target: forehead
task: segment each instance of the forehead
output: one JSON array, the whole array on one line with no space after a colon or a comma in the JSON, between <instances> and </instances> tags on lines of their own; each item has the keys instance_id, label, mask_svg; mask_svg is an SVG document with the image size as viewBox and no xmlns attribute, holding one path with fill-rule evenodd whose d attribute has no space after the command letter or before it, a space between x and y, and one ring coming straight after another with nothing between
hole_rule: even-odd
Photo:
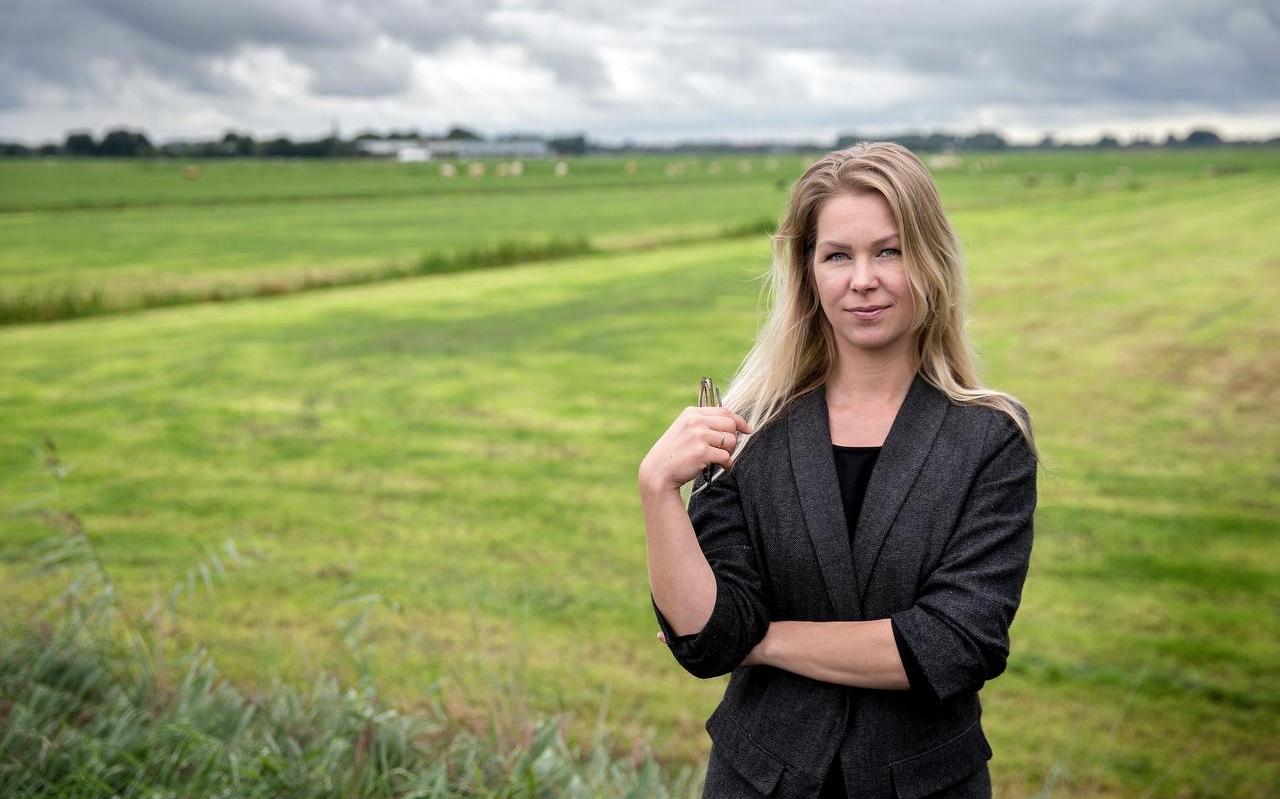
<instances>
[{"instance_id":1,"label":"forehead","mask_svg":"<svg viewBox=\"0 0 1280 799\"><path fill-rule=\"evenodd\" d=\"M878 192L840 193L828 199L819 210L816 222L817 231L820 238L826 233L846 232L851 235L878 237L899 232L897 224L887 200Z\"/></svg>"}]
</instances>

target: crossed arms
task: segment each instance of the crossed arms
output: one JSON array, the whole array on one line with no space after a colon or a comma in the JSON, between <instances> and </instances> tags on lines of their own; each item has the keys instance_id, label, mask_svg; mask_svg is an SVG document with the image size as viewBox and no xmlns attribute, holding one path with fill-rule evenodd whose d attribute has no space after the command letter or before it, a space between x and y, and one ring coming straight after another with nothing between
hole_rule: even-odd
<instances>
[{"instance_id":1,"label":"crossed arms","mask_svg":"<svg viewBox=\"0 0 1280 799\"><path fill-rule=\"evenodd\" d=\"M1036 494L1036 464L1017 429L1007 417L994 423L987 453L939 564L929 574L913 606L883 619L848 622L771 621L765 605L760 571L747 532L732 468L695 496L686 512L678 492L644 494L651 598L660 629L673 656L689 672L703 679L723 675L742 665L770 665L819 680L860 687L895 690L912 689L939 702L975 690L1004 671L1008 653L1008 631L1018 604L1029 561Z\"/></svg>"}]
</instances>

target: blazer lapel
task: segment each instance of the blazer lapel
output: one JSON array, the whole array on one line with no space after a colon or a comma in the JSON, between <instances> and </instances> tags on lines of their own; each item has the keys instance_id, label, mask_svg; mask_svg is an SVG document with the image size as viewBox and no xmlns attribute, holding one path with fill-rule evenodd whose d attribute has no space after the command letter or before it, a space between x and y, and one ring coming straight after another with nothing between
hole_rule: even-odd
<instances>
[{"instance_id":1,"label":"blazer lapel","mask_svg":"<svg viewBox=\"0 0 1280 799\"><path fill-rule=\"evenodd\" d=\"M918 372L894 420L872 471L854 534L853 563L857 579L859 604L864 600L870 577L884 540L908 494L915 483L940 428L948 406L947 395L930 385Z\"/></svg>"},{"instance_id":2,"label":"blazer lapel","mask_svg":"<svg viewBox=\"0 0 1280 799\"><path fill-rule=\"evenodd\" d=\"M805 522L819 559L822 575L832 602L841 620L861 620L866 589L882 544L917 477L945 416L947 401L944 394L926 382L917 372L889 431L873 469L860 513L851 552L830 435L825 385L803 395L788 418L788 436L793 473Z\"/></svg>"},{"instance_id":3,"label":"blazer lapel","mask_svg":"<svg viewBox=\"0 0 1280 799\"><path fill-rule=\"evenodd\" d=\"M856 620L861 618L860 594L852 589L855 583L849 540L832 448L825 397L825 386L820 386L798 398L787 425L792 471L806 527L814 546L824 582L838 620Z\"/></svg>"}]
</instances>

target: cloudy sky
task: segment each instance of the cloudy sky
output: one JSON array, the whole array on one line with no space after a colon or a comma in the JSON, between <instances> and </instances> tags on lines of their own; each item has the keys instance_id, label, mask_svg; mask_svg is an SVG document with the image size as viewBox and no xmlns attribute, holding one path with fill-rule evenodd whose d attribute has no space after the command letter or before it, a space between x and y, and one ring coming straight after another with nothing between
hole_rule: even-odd
<instances>
[{"instance_id":1,"label":"cloudy sky","mask_svg":"<svg viewBox=\"0 0 1280 799\"><path fill-rule=\"evenodd\" d=\"M301 137L322 135L336 123L343 134L413 127L432 133L460 123L487 135L513 132L584 133L595 140L666 142L694 138L827 140L840 132L886 133L911 129L998 130L1016 140L1034 140L1047 131L1079 141L1107 131L1123 140L1139 133L1158 137L1205 123L1231 135L1280 135L1280 3L1275 0L1061 0L995 2L686 0L641 3L609 0L0 0L0 139L60 140L67 130L140 126L155 140L216 136L226 129Z\"/></svg>"}]
</instances>

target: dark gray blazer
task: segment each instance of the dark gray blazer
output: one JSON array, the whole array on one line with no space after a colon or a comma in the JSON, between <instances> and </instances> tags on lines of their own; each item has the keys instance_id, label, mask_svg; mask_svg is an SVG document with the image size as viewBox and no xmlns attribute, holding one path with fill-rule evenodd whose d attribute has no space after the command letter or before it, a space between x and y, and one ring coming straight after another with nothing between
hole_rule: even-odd
<instances>
[{"instance_id":1,"label":"dark gray blazer","mask_svg":"<svg viewBox=\"0 0 1280 799\"><path fill-rule=\"evenodd\" d=\"M698 633L678 637L650 598L674 659L701 679L732 673L723 698L704 725L713 743L703 797L742 796L814 797L834 757L840 756L848 781L863 795L913 799L976 780L963 778L985 768L992 751L981 728L978 689L1005 669L1012 623L1028 569L1036 498L1036 462L1013 421L1001 411L955 404L917 373L890 429L872 473L858 521L852 553L834 461L824 386L799 396L748 441L732 467L704 489L699 475L689 506L690 519L717 581L717 598L709 623ZM839 621L880 619L891 617L917 659L933 697L905 691L855 688L816 680L771 666L738 666L775 620Z\"/></svg>"}]
</instances>

